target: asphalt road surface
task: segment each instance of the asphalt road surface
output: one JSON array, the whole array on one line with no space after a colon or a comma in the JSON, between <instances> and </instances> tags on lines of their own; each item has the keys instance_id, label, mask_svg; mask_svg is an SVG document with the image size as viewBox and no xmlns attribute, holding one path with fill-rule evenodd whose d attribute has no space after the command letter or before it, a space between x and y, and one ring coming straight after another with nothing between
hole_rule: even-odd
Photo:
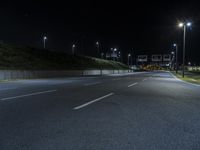
<instances>
[{"instance_id":1,"label":"asphalt road surface","mask_svg":"<svg viewBox=\"0 0 200 150\"><path fill-rule=\"evenodd\" d=\"M7 83L0 83L0 150L200 150L200 86L197 86L178 81L169 72L148 72L146 73L138 73L123 75L118 75L99 77L90 77L51 79L29 80L15 81Z\"/></svg>"}]
</instances>

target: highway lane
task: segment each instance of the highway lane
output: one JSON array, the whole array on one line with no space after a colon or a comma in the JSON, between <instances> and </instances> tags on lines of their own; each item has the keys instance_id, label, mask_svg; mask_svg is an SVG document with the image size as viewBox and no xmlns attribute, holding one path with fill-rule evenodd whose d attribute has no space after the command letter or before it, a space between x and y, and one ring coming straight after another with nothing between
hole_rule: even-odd
<instances>
[{"instance_id":1,"label":"highway lane","mask_svg":"<svg viewBox=\"0 0 200 150\"><path fill-rule=\"evenodd\" d=\"M188 149L200 149L200 108L200 88L195 86L178 81L167 72L153 72L123 76L119 76L61 79L38 80L28 81L21 86L15 83L16 89L4 90L0 91L0 150L12 149L27 150L45 150L64 149L68 150L87 149L103 150L134 149Z\"/></svg>"}]
</instances>

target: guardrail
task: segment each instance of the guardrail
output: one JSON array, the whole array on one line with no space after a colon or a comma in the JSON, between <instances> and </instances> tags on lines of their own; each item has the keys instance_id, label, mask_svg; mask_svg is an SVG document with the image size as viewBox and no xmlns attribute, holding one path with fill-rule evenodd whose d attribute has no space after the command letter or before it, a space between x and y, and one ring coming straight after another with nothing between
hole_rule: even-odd
<instances>
[{"instance_id":1,"label":"guardrail","mask_svg":"<svg viewBox=\"0 0 200 150\"><path fill-rule=\"evenodd\" d=\"M38 70L31 71L27 70L0 70L0 80L18 79L28 79L45 78L63 77L76 76L82 76L99 75L116 74L126 73L133 72L133 70L61 70L63 71L57 70L48 71Z\"/></svg>"}]
</instances>

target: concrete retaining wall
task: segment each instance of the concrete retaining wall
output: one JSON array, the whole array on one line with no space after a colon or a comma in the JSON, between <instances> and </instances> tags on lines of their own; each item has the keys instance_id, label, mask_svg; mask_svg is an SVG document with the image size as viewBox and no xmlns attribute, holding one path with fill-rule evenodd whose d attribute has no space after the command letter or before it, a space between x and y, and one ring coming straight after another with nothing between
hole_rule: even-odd
<instances>
[{"instance_id":1,"label":"concrete retaining wall","mask_svg":"<svg viewBox=\"0 0 200 150\"><path fill-rule=\"evenodd\" d=\"M76 76L80 76L97 75L101 75L125 73L132 72L132 70L75 70L57 71L44 71L40 70L36 71L18 70L0 70L0 80L17 79L26 79L43 78L50 78L59 77Z\"/></svg>"}]
</instances>

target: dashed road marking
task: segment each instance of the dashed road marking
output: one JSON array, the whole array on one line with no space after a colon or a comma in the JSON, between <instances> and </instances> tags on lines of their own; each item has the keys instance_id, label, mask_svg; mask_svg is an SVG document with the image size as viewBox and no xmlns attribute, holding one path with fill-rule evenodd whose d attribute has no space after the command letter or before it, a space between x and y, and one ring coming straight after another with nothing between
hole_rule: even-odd
<instances>
[{"instance_id":1,"label":"dashed road marking","mask_svg":"<svg viewBox=\"0 0 200 150\"><path fill-rule=\"evenodd\" d=\"M75 110L77 110L85 107L91 104L99 101L113 95L115 93L109 93L111 94L106 94L108 95L103 96L91 101L81 105L73 108Z\"/></svg>"},{"instance_id":2,"label":"dashed road marking","mask_svg":"<svg viewBox=\"0 0 200 150\"><path fill-rule=\"evenodd\" d=\"M131 87L138 84L137 82L135 83L134 83L128 86L129 87Z\"/></svg>"}]
</instances>

